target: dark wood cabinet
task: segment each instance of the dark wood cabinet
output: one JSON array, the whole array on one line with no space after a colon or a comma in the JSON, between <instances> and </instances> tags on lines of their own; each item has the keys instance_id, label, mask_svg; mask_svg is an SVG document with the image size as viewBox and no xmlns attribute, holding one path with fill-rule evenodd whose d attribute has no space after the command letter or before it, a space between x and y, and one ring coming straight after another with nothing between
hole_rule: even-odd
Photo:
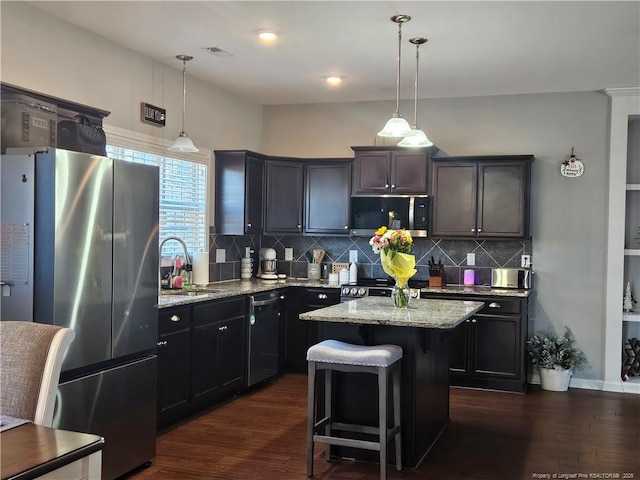
<instances>
[{"instance_id":1,"label":"dark wood cabinet","mask_svg":"<svg viewBox=\"0 0 640 480\"><path fill-rule=\"evenodd\" d=\"M287 355L286 364L289 371L299 372L303 373L307 371L306 353L309 347L318 342L318 322L299 320L299 314L340 303L340 288L302 288L297 291L295 300L291 302L289 315L287 319Z\"/></svg>"},{"instance_id":2,"label":"dark wood cabinet","mask_svg":"<svg viewBox=\"0 0 640 480\"><path fill-rule=\"evenodd\" d=\"M190 382L189 378L191 341L190 327L191 321L191 307L177 307L160 310L159 317L158 369L157 425L162 426L168 424L187 414L190 402Z\"/></svg>"},{"instance_id":3,"label":"dark wood cabinet","mask_svg":"<svg viewBox=\"0 0 640 480\"><path fill-rule=\"evenodd\" d=\"M161 310L159 316L158 369L158 427L163 427L216 402L241 389L244 384L246 360L246 300L243 296L233 298Z\"/></svg>"},{"instance_id":4,"label":"dark wood cabinet","mask_svg":"<svg viewBox=\"0 0 640 480\"><path fill-rule=\"evenodd\" d=\"M484 157L455 157L433 160L432 177L432 192L434 196L432 204L432 236L478 237L529 237L530 168L533 157L529 155L516 156Z\"/></svg>"},{"instance_id":5,"label":"dark wood cabinet","mask_svg":"<svg viewBox=\"0 0 640 480\"><path fill-rule=\"evenodd\" d=\"M355 152L355 157L353 163L353 170L352 195L393 194L428 194L428 149L417 149L369 147L351 147Z\"/></svg>"},{"instance_id":6,"label":"dark wood cabinet","mask_svg":"<svg viewBox=\"0 0 640 480\"><path fill-rule=\"evenodd\" d=\"M192 337L192 367L191 371L192 385L192 400L197 403L206 403L223 395L233 388L240 388L244 381L246 341L245 337L246 297L233 297L233 298L194 305Z\"/></svg>"},{"instance_id":7,"label":"dark wood cabinet","mask_svg":"<svg viewBox=\"0 0 640 480\"><path fill-rule=\"evenodd\" d=\"M344 161L318 162L307 162L305 177L305 209L304 232L309 234L318 235L328 234L335 235L349 234L349 211L351 187L351 160Z\"/></svg>"},{"instance_id":8,"label":"dark wood cabinet","mask_svg":"<svg viewBox=\"0 0 640 480\"><path fill-rule=\"evenodd\" d=\"M427 293L426 298L454 299L458 300L481 301L485 303L483 309L454 329L451 338L451 350L450 369L452 385L522 392L526 390L527 373L526 340L528 328L527 298L508 297L448 296Z\"/></svg>"},{"instance_id":9,"label":"dark wood cabinet","mask_svg":"<svg viewBox=\"0 0 640 480\"><path fill-rule=\"evenodd\" d=\"M215 151L215 230L217 234L230 235L257 234L263 233L263 215L265 172L265 156L254 152L246 151Z\"/></svg>"},{"instance_id":10,"label":"dark wood cabinet","mask_svg":"<svg viewBox=\"0 0 640 480\"><path fill-rule=\"evenodd\" d=\"M289 160L273 160L269 159L266 163L266 177L265 234L297 234L302 233L303 191L303 184L304 162Z\"/></svg>"}]
</instances>

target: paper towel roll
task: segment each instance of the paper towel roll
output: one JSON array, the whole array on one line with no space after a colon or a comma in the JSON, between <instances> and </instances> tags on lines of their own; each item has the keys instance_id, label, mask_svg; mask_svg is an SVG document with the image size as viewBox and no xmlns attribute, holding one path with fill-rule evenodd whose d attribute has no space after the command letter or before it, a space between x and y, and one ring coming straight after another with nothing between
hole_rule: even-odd
<instances>
[{"instance_id":1,"label":"paper towel roll","mask_svg":"<svg viewBox=\"0 0 640 480\"><path fill-rule=\"evenodd\" d=\"M193 279L192 283L196 285L207 285L209 282L209 252L199 252L194 254L193 265Z\"/></svg>"}]
</instances>

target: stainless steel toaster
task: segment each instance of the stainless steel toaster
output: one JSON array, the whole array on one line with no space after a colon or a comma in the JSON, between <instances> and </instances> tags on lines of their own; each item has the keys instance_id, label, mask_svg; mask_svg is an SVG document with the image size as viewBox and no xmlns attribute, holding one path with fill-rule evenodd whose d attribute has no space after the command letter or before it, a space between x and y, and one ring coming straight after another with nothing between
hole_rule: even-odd
<instances>
[{"instance_id":1,"label":"stainless steel toaster","mask_svg":"<svg viewBox=\"0 0 640 480\"><path fill-rule=\"evenodd\" d=\"M532 271L529 269L503 268L492 269L492 273L491 286L497 288L504 288L527 289L532 288Z\"/></svg>"}]
</instances>

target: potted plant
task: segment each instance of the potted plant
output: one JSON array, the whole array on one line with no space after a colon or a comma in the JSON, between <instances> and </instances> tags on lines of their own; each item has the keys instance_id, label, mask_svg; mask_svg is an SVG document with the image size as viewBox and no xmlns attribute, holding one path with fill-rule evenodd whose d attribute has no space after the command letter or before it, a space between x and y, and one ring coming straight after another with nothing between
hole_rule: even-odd
<instances>
[{"instance_id":1,"label":"potted plant","mask_svg":"<svg viewBox=\"0 0 640 480\"><path fill-rule=\"evenodd\" d=\"M561 337L552 330L537 333L527 341L527 349L533 365L538 365L540 372L541 387L545 390L558 391L566 391L574 369L582 370L587 362L584 353L573 346L574 338L570 329L565 326L565 332Z\"/></svg>"}]
</instances>

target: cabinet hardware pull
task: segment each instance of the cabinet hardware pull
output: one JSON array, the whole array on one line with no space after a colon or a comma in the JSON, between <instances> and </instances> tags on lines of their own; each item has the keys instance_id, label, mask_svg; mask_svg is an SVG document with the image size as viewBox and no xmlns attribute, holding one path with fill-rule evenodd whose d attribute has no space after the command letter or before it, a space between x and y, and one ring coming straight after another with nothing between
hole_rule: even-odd
<instances>
[{"instance_id":1,"label":"cabinet hardware pull","mask_svg":"<svg viewBox=\"0 0 640 480\"><path fill-rule=\"evenodd\" d=\"M389 188L391 186L387 183L385 183L385 188Z\"/></svg>"},{"instance_id":2,"label":"cabinet hardware pull","mask_svg":"<svg viewBox=\"0 0 640 480\"><path fill-rule=\"evenodd\" d=\"M471 232L475 232L476 230L477 229L473 228L472 227Z\"/></svg>"},{"instance_id":3,"label":"cabinet hardware pull","mask_svg":"<svg viewBox=\"0 0 640 480\"><path fill-rule=\"evenodd\" d=\"M395 189L396 187L395 183L394 185L393 183L391 186L392 189Z\"/></svg>"},{"instance_id":4,"label":"cabinet hardware pull","mask_svg":"<svg viewBox=\"0 0 640 480\"><path fill-rule=\"evenodd\" d=\"M226 325L219 327L219 331L222 331L227 330L228 326Z\"/></svg>"},{"instance_id":5,"label":"cabinet hardware pull","mask_svg":"<svg viewBox=\"0 0 640 480\"><path fill-rule=\"evenodd\" d=\"M161 342L157 342L157 346L159 347L163 347L167 345L167 341L159 341Z\"/></svg>"},{"instance_id":6,"label":"cabinet hardware pull","mask_svg":"<svg viewBox=\"0 0 640 480\"><path fill-rule=\"evenodd\" d=\"M471 323L477 323L477 321L475 318L471 320Z\"/></svg>"},{"instance_id":7,"label":"cabinet hardware pull","mask_svg":"<svg viewBox=\"0 0 640 480\"><path fill-rule=\"evenodd\" d=\"M319 295L318 293L318 298L321 299L326 299L329 297L325 294L321 293Z\"/></svg>"},{"instance_id":8,"label":"cabinet hardware pull","mask_svg":"<svg viewBox=\"0 0 640 480\"><path fill-rule=\"evenodd\" d=\"M284 295L282 295L278 298L280 298L280 300L286 300L286 296Z\"/></svg>"},{"instance_id":9,"label":"cabinet hardware pull","mask_svg":"<svg viewBox=\"0 0 640 480\"><path fill-rule=\"evenodd\" d=\"M252 227L252 224L250 223L248 223L247 226L247 227L251 228L249 227Z\"/></svg>"},{"instance_id":10,"label":"cabinet hardware pull","mask_svg":"<svg viewBox=\"0 0 640 480\"><path fill-rule=\"evenodd\" d=\"M468 319L464 322L469 323L470 323L470 320Z\"/></svg>"},{"instance_id":11,"label":"cabinet hardware pull","mask_svg":"<svg viewBox=\"0 0 640 480\"><path fill-rule=\"evenodd\" d=\"M477 231L479 232L482 232L482 229L480 228L479 227Z\"/></svg>"},{"instance_id":12,"label":"cabinet hardware pull","mask_svg":"<svg viewBox=\"0 0 640 480\"><path fill-rule=\"evenodd\" d=\"M346 226L345 224L344 229L348 229L349 228L347 224Z\"/></svg>"},{"instance_id":13,"label":"cabinet hardware pull","mask_svg":"<svg viewBox=\"0 0 640 480\"><path fill-rule=\"evenodd\" d=\"M499 303L495 302L491 302L488 306L491 308L501 308L501 305Z\"/></svg>"},{"instance_id":14,"label":"cabinet hardware pull","mask_svg":"<svg viewBox=\"0 0 640 480\"><path fill-rule=\"evenodd\" d=\"M180 321L180 317L176 315L174 315L169 319L173 322L177 322Z\"/></svg>"}]
</instances>

